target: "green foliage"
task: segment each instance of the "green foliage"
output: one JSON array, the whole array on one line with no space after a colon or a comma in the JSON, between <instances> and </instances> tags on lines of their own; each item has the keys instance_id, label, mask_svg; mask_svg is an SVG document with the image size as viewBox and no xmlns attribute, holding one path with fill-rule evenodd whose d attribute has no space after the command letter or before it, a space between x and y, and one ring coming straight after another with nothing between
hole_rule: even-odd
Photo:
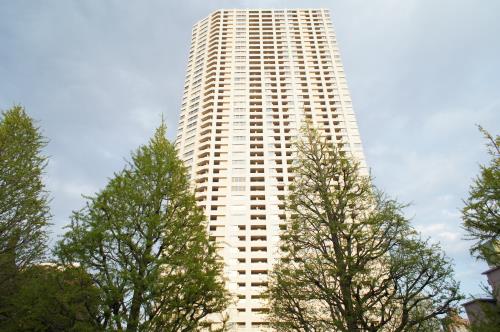
<instances>
[{"instance_id":1,"label":"green foliage","mask_svg":"<svg viewBox=\"0 0 500 332\"><path fill-rule=\"evenodd\" d=\"M100 328L94 318L96 313L99 300L97 289L88 275L81 268L74 268L60 269L54 266L43 265L30 267L22 271L16 279L16 292L9 297L7 309L8 319L0 323L0 330L5 331L96 331Z\"/></svg>"},{"instance_id":2,"label":"green foliage","mask_svg":"<svg viewBox=\"0 0 500 332\"><path fill-rule=\"evenodd\" d=\"M462 210L463 225L467 233L467 238L475 242L471 249L471 254L493 266L500 265L500 137L498 134L495 138L482 128L478 127L488 141L488 151L492 158L488 166L480 165L481 170L479 175L472 184L469 191L469 196L465 202L465 206Z\"/></svg>"},{"instance_id":3,"label":"green foliage","mask_svg":"<svg viewBox=\"0 0 500 332\"><path fill-rule=\"evenodd\" d=\"M298 156L294 169L295 179L287 200L288 225L282 239L282 256L270 276L268 291L271 324L279 331L427 331L438 324L437 317L445 314L461 299L458 283L453 280L451 264L439 247L421 240L402 212L403 206L372 187L369 177L361 174L359 163L351 159L331 144L324 141L315 130L308 128L304 131L304 139L296 144Z\"/></svg>"},{"instance_id":4,"label":"green foliage","mask_svg":"<svg viewBox=\"0 0 500 332\"><path fill-rule=\"evenodd\" d=\"M41 261L45 256L47 237L47 227L49 223L50 216L48 204L48 196L42 181L43 173L48 160L41 154L46 142L38 128L34 125L33 121L20 106L16 106L2 113L0 119L0 325L8 318L8 300L17 290L17 279L20 272Z\"/></svg>"},{"instance_id":5,"label":"green foliage","mask_svg":"<svg viewBox=\"0 0 500 332\"><path fill-rule=\"evenodd\" d=\"M56 254L64 265L77 263L91 275L98 288L103 301L100 307L98 319L101 327L107 330L148 331L195 331L207 315L224 310L228 298L221 277L222 266L215 253L215 248L208 240L203 212L196 204L194 194L190 187L185 168L177 156L174 147L165 137L166 127L162 124L148 144L139 148L132 156L131 162L111 179L103 190L91 197L87 197L87 204L83 209L73 214L69 229L57 246Z\"/></svg>"},{"instance_id":6,"label":"green foliage","mask_svg":"<svg viewBox=\"0 0 500 332\"><path fill-rule=\"evenodd\" d=\"M48 197L42 180L42 176L48 160L41 154L46 142L40 132L39 128L35 127L33 121L20 106L16 106L11 109L3 112L0 121L0 287L11 279L15 272L33 263L41 260L44 256L47 238L47 227L49 223L50 216L48 204Z\"/></svg>"}]
</instances>

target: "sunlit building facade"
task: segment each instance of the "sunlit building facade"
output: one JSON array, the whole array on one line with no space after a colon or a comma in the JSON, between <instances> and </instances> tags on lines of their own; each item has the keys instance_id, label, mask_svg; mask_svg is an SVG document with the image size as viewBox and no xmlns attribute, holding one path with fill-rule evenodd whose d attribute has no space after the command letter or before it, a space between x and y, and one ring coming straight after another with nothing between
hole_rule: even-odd
<instances>
[{"instance_id":1,"label":"sunlit building facade","mask_svg":"<svg viewBox=\"0 0 500 332\"><path fill-rule=\"evenodd\" d=\"M199 205L203 207L207 216L210 237L220 248L229 289L236 297L235 304L228 311L230 325L237 331L258 331L267 329L264 302L261 293L267 282L267 276L275 261L281 230L286 227L284 204L288 184L293 180L292 163L294 159L293 144L304 121L309 120L329 140L336 143L364 163L360 137L329 12L324 9L296 9L284 10L251 9L247 10L219 10L194 25L176 143L179 155L188 167Z\"/></svg>"}]
</instances>

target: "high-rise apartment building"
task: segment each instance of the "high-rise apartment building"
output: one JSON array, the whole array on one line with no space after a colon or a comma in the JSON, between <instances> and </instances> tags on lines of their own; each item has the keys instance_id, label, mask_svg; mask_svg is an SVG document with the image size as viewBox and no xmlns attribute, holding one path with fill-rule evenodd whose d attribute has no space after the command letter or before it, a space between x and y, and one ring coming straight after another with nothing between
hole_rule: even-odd
<instances>
[{"instance_id":1,"label":"high-rise apartment building","mask_svg":"<svg viewBox=\"0 0 500 332\"><path fill-rule=\"evenodd\" d=\"M266 283L267 275L275 261L280 232L285 226L284 198L287 194L287 186L294 178L290 168L294 158L293 144L305 119L311 121L328 140L337 143L364 163L361 142L328 9L299 9L283 10L251 9L246 10L219 10L194 25L176 144L180 156L188 167L196 192L198 202L204 209L208 220L211 239L217 242L224 261L229 290L237 296L236 303L229 311L230 323L238 331L254 331L265 329L265 310L262 305L261 292Z\"/></svg>"}]
</instances>

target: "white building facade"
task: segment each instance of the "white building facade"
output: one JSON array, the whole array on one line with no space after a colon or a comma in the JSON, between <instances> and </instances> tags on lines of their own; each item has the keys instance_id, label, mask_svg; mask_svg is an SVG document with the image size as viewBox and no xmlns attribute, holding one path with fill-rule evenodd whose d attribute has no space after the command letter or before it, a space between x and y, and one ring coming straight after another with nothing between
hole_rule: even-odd
<instances>
[{"instance_id":1,"label":"white building facade","mask_svg":"<svg viewBox=\"0 0 500 332\"><path fill-rule=\"evenodd\" d=\"M284 205L288 185L293 179L291 167L294 158L293 144L305 119L311 121L324 137L350 152L365 165L361 142L340 56L328 9L296 9L284 10L250 9L246 10L219 10L194 25L176 143L180 158L185 162L195 187L198 204L204 208L207 217L210 237L220 248L229 289L236 297L235 304L228 311L231 326L237 331L257 331L266 329L264 301L261 296L269 272L276 259L280 231L286 227Z\"/></svg>"}]
</instances>

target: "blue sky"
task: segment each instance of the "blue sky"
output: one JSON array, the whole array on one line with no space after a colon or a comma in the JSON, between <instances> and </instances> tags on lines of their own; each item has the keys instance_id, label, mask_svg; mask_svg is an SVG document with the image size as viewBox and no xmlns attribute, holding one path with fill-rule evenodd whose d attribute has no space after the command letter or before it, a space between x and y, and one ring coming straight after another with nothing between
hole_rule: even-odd
<instances>
[{"instance_id":1,"label":"blue sky","mask_svg":"<svg viewBox=\"0 0 500 332\"><path fill-rule=\"evenodd\" d=\"M441 243L446 252L455 262L456 273L465 294L480 294L479 283L486 265L470 258L460 225L460 209L472 179L478 172L478 163L487 162L485 143L474 124L480 124L493 133L500 133L500 1L446 0L292 1L31 1L0 1L0 110L21 103L37 121L50 141L45 153L51 157L45 178L52 197L53 239L57 238L72 211L83 207L82 194L92 194L104 186L108 178L121 169L130 152L149 138L163 115L169 126L169 136L174 137L180 105L192 25L214 10L221 8L285 8L290 7L327 8L331 11L366 154L376 184L390 195L412 205L405 210L423 235Z\"/></svg>"}]
</instances>

